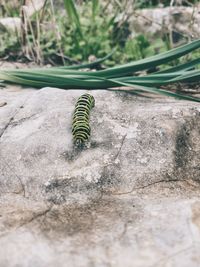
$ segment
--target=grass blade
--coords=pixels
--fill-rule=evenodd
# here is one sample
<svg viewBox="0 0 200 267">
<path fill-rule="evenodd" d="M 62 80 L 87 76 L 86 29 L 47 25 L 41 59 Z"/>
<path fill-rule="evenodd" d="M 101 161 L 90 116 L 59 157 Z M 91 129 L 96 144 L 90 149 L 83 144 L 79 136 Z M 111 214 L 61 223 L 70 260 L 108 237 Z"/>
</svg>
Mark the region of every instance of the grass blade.
<svg viewBox="0 0 200 267">
<path fill-rule="evenodd" d="M 98 10 L 99 4 L 99 0 L 92 0 L 92 14 L 93 20 L 94 20 Z"/>
<path fill-rule="evenodd" d="M 163 95 L 177 98 L 183 100 L 187 100 L 195 102 L 200 102 L 200 98 L 184 95 L 179 93 L 175 93 L 167 90 L 144 86 L 136 85 L 131 84 L 117 81 L 113 80 L 114 81 L 118 83 L 119 83 L 119 87 L 121 85 L 122 86 L 133 87 L 138 90 L 140 90 L 151 93 L 159 94 Z"/>
<path fill-rule="evenodd" d="M 67 13 L 71 21 L 71 22 L 75 24 L 81 36 L 82 36 L 82 33 L 80 20 L 79 15 L 77 11 L 76 7 L 73 0 L 64 0 L 64 5 Z"/>
<path fill-rule="evenodd" d="M 195 59 L 186 63 L 184 63 L 174 67 L 166 69 L 166 70 L 155 72 L 160 74 L 165 73 L 174 72 L 181 71 L 185 71 L 189 70 L 193 68 L 197 65 L 200 64 L 200 58 L 196 58 L 198 59 Z"/>
<path fill-rule="evenodd" d="M 200 80 L 200 70 L 192 70 L 194 71 L 189 71 L 185 72 L 180 76 L 177 77 L 170 80 L 169 79 L 169 83 L 176 82 L 199 82 Z"/>
<path fill-rule="evenodd" d="M 157 55 L 155 56 L 150 57 L 146 59 L 139 60 L 134 62 L 111 68 L 107 69 L 108 70 L 99 71 L 98 75 L 101 76 L 109 78 L 128 75 L 132 74 L 134 72 L 140 71 L 158 66 L 162 64 L 166 64 L 172 60 L 179 58 L 191 52 L 196 49 L 200 48 L 200 40 L 197 40 L 182 46 Z"/>
<path fill-rule="evenodd" d="M 112 51 L 107 55 L 106 56 L 95 61 L 94 62 L 77 65 L 69 66 L 60 67 L 60 69 L 67 69 L 71 70 L 69 69 L 73 70 L 87 68 L 93 68 L 100 64 L 111 57 L 114 53 L 117 50 L 113 49 L 113 51 Z M 54 68 L 56 68 L 55 66 Z"/>
<path fill-rule="evenodd" d="M 47 86 L 52 87 L 57 87 L 65 89 L 85 89 L 94 90 L 101 89 L 114 90 L 118 91 L 121 86 L 130 87 L 136 90 L 152 93 L 160 94 L 190 101 L 200 102 L 200 98 L 185 95 L 167 90 L 156 88 L 159 85 L 165 85 L 178 82 L 189 82 L 200 81 L 200 70 L 189 70 L 199 63 L 200 59 L 196 59 L 191 61 L 169 69 L 164 72 L 159 72 L 143 76 L 127 76 L 135 71 L 162 64 L 186 54 L 200 47 L 200 39 L 189 44 L 169 51 L 156 56 L 141 60 L 135 62 L 104 70 L 98 71 L 81 71 L 65 67 L 43 68 L 23 70 L 0 70 L 0 80 L 3 80 L 8 83 L 14 83 L 39 88 Z M 82 68 L 91 64 L 83 64 L 75 67 Z M 102 61 L 109 56 L 99 60 Z"/>
</svg>

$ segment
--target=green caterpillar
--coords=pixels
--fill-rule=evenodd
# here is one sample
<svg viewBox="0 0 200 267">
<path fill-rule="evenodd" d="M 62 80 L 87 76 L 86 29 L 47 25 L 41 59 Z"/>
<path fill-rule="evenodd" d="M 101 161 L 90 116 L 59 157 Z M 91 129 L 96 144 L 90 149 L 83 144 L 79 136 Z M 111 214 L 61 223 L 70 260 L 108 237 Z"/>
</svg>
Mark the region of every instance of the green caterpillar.
<svg viewBox="0 0 200 267">
<path fill-rule="evenodd" d="M 90 136 L 91 129 L 89 123 L 89 115 L 91 110 L 95 105 L 95 100 L 93 96 L 89 94 L 82 94 L 84 95 L 80 96 L 75 106 L 72 123 L 72 132 L 74 144 L 79 147 L 82 147 L 89 138 Z"/>
</svg>

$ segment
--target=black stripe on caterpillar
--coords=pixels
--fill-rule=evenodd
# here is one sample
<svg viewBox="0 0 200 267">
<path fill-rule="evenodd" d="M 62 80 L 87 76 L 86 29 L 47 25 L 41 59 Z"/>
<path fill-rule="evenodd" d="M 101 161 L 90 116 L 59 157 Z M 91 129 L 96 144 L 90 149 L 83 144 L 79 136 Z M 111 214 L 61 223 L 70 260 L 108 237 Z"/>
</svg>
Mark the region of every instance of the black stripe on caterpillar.
<svg viewBox="0 0 200 267">
<path fill-rule="evenodd" d="M 95 106 L 95 100 L 93 96 L 89 94 L 82 94 L 84 95 L 80 96 L 75 106 L 72 123 L 72 132 L 74 144 L 79 147 L 83 147 L 85 143 L 89 139 L 91 130 L 89 123 L 89 117 L 91 109 Z"/>
</svg>

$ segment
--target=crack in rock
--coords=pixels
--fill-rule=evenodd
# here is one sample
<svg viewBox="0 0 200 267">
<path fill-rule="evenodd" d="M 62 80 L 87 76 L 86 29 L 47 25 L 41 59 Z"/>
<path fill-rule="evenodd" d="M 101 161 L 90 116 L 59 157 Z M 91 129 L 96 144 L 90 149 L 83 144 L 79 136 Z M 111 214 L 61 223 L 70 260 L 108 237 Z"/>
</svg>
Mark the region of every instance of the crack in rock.
<svg viewBox="0 0 200 267">
<path fill-rule="evenodd" d="M 181 250 L 174 253 L 170 255 L 165 258 L 159 260 L 157 263 L 150 266 L 148 267 L 157 267 L 162 266 L 160 265 L 168 262 L 168 261 L 176 257 L 185 252 L 187 252 L 194 248 L 194 244 L 184 249 L 181 249 Z"/>
<path fill-rule="evenodd" d="M 142 186 L 138 187 L 133 187 L 130 191 L 115 193 L 111 193 L 111 195 L 124 195 L 133 193 L 136 190 L 138 190 L 150 187 L 156 184 L 164 183 L 168 183 L 179 182 L 187 181 L 188 180 L 183 180 L 173 179 L 171 180 L 162 180 L 156 181 L 152 183 Z"/>
<path fill-rule="evenodd" d="M 36 213 L 29 219 L 20 225 L 18 228 L 20 228 L 29 224 L 42 217 L 45 217 L 52 209 L 54 205 L 55 204 L 51 204 L 48 208 L 41 212 Z"/>
<path fill-rule="evenodd" d="M 10 171 L 11 172 L 12 172 L 15 177 L 16 177 L 20 184 L 21 188 L 22 189 L 18 192 L 3 192 L 6 193 L 21 194 L 22 194 L 25 199 L 26 197 L 26 193 L 25 186 L 22 181 L 21 177 L 15 173 L 11 167 L 5 160 L 1 158 L 1 163 L 2 163 L 7 166 L 7 167 Z"/>
<path fill-rule="evenodd" d="M 16 121 L 14 121 L 14 118 L 10 124 L 10 126 L 16 126 L 26 121 L 27 120 L 28 120 L 36 116 L 37 116 L 37 114 L 33 114 L 27 117 L 21 118 L 20 120 Z"/>
<path fill-rule="evenodd" d="M 22 106 L 24 107 L 24 106 L 28 100 L 30 98 L 28 97 L 27 97 L 24 102 L 23 104 L 16 108 L 15 112 L 14 113 L 10 118 L 8 122 L 7 124 L 6 122 L 6 124 L 2 130 L 0 134 L 0 142 L 2 138 L 5 133 L 14 120 L 16 116 L 17 115 L 18 115 L 20 111 Z"/>
<path fill-rule="evenodd" d="M 121 144 L 118 151 L 115 156 L 114 159 L 114 160 L 118 159 L 120 153 L 124 144 L 127 134 L 125 134 L 122 139 Z"/>
<path fill-rule="evenodd" d="M 5 125 L 0 134 L 0 139 L 1 139 L 6 131 L 10 125 L 14 118 L 15 117 L 11 117 L 6 125 Z"/>
</svg>

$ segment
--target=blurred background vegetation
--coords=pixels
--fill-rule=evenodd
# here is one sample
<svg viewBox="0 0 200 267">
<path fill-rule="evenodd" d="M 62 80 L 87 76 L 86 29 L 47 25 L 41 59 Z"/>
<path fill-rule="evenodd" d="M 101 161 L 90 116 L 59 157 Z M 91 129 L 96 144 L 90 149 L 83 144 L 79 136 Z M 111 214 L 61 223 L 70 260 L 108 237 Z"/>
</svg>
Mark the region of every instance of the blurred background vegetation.
<svg viewBox="0 0 200 267">
<path fill-rule="evenodd" d="M 114 51 L 111 57 L 104 64 L 107 66 L 128 62 L 156 54 L 162 52 L 198 37 L 194 35 L 186 33 L 182 30 L 178 30 L 173 26 L 160 25 L 161 30 L 159 34 L 152 34 L 151 30 L 137 29 L 138 22 L 144 18 L 144 14 L 148 14 L 148 10 L 159 8 L 159 10 L 170 8 L 187 8 L 191 10 L 191 18 L 187 27 L 190 28 L 194 22 L 193 16 L 199 1 L 167 0 L 137 0 L 133 1 L 127 0 L 75 0 L 44 0 L 41 8 L 35 10 L 31 16 L 27 15 L 29 11 L 25 7 L 35 0 L 21 0 L 15 1 L 1 0 L 0 7 L 0 18 L 20 18 L 20 27 L 13 30 L 9 30 L 0 23 L 0 58 L 5 60 L 18 61 L 33 61 L 40 65 L 48 64 L 55 65 L 68 65 L 91 61 L 101 58 Z M 193 57 L 200 56 L 194 53 Z M 146 27 L 144 22 L 141 27 Z M 141 13 L 144 9 L 146 13 Z M 152 21 L 156 25 L 157 21 Z M 174 16 L 176 19 L 177 13 Z"/>
</svg>

